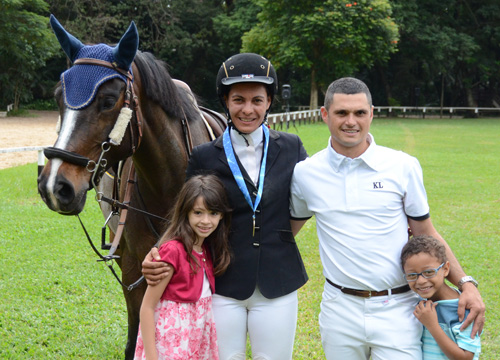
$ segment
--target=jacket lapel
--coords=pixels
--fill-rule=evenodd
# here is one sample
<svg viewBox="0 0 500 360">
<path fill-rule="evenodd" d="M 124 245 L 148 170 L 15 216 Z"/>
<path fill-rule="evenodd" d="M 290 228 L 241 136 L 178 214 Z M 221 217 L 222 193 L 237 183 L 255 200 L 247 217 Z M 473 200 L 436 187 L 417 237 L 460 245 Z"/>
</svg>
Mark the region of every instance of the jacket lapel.
<svg viewBox="0 0 500 360">
<path fill-rule="evenodd" d="M 280 142 L 280 136 L 278 132 L 276 131 L 269 130 L 269 137 L 270 135 L 267 160 L 266 169 L 266 174 L 268 174 L 271 169 L 274 165 L 279 154 L 281 149 Z"/>
</svg>

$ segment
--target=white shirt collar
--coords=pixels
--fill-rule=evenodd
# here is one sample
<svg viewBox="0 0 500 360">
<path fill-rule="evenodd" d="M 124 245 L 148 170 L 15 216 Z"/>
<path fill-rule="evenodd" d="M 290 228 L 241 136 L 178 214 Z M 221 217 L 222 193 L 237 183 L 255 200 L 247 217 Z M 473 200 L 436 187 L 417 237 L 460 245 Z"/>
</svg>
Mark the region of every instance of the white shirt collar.
<svg viewBox="0 0 500 360">
<path fill-rule="evenodd" d="M 336 172 L 338 172 L 341 165 L 346 161 L 350 161 L 360 159 L 357 161 L 362 161 L 370 167 L 375 170 L 377 170 L 377 164 L 378 162 L 374 152 L 375 152 L 376 143 L 373 136 L 369 132 L 367 139 L 369 146 L 365 151 L 365 152 L 355 159 L 351 159 L 347 157 L 336 152 L 331 145 L 331 136 L 328 141 L 328 145 L 327 149 L 329 161 L 333 167 Z"/>
<path fill-rule="evenodd" d="M 260 126 L 250 134 L 240 134 L 237 130 L 233 129 L 232 128 L 230 132 L 231 140 L 234 146 L 246 146 L 246 143 L 244 137 L 248 138 L 246 139 L 251 139 L 255 148 L 263 141 L 263 133 L 262 126 Z"/>
</svg>

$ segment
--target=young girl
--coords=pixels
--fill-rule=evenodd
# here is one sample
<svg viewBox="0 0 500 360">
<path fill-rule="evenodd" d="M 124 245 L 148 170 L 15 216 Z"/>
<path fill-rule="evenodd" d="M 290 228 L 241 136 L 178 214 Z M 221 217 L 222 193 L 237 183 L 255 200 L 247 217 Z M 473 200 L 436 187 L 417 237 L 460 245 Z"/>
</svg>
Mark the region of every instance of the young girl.
<svg viewBox="0 0 500 360">
<path fill-rule="evenodd" d="M 214 291 L 214 277 L 223 273 L 229 265 L 230 255 L 227 241 L 230 222 L 230 211 L 224 186 L 218 178 L 212 175 L 193 176 L 186 182 L 178 196 L 170 226 L 160 240 L 159 251 L 162 261 L 169 263 L 174 270 L 156 286 L 149 286 L 144 296 L 140 312 L 140 329 L 134 359 L 154 360 L 159 359 L 218 359 L 216 332 L 212 312 L 212 301 L 211 296 Z"/>
<path fill-rule="evenodd" d="M 424 299 L 417 306 L 414 312 L 415 317 L 425 326 L 422 338 L 423 346 L 423 360 L 448 359 L 462 359 L 467 360 L 478 359 L 481 348 L 479 335 L 471 339 L 472 324 L 463 331 L 459 330 L 462 324 L 459 320 L 457 315 L 459 291 L 447 285 L 444 281 L 449 272 L 450 264 L 446 257 L 444 245 L 434 237 L 421 235 L 411 238 L 402 250 L 401 260 L 406 279 L 411 289 Z"/>
</svg>

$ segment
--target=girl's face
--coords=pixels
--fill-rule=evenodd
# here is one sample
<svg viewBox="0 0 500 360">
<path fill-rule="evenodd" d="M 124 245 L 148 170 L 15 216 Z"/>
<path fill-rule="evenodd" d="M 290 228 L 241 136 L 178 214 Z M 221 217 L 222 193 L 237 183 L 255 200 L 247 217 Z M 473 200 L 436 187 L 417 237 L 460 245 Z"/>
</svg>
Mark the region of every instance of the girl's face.
<svg viewBox="0 0 500 360">
<path fill-rule="evenodd" d="M 204 200 L 200 195 L 194 202 L 193 209 L 189 212 L 188 217 L 189 224 L 195 233 L 197 238 L 195 240 L 195 244 L 200 245 L 203 243 L 204 239 L 210 235 L 217 227 L 219 223 L 223 216 L 220 212 L 210 210 L 206 208 Z"/>
<path fill-rule="evenodd" d="M 228 94 L 225 99 L 233 124 L 240 132 L 248 134 L 257 129 L 262 123 L 267 110 L 271 104 L 271 98 L 267 93 L 266 87 L 262 84 L 258 83 L 237 83 L 232 85 Z"/>
<path fill-rule="evenodd" d="M 444 280 L 447 275 L 448 275 L 450 266 L 448 261 L 439 269 L 434 277 L 428 278 L 424 278 L 420 273 L 430 270 L 437 269 L 442 263 L 435 257 L 427 253 L 421 252 L 407 258 L 404 267 L 405 274 L 414 273 L 420 274 L 415 281 L 409 281 L 408 283 L 411 289 L 423 298 L 435 301 L 442 299 L 441 292 L 445 291 Z"/>
</svg>

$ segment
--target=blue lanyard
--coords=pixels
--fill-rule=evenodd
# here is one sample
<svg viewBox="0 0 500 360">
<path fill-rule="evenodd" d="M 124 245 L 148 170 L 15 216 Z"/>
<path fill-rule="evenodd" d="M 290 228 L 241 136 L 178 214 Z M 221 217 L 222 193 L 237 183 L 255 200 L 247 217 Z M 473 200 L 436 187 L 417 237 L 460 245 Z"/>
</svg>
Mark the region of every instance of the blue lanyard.
<svg viewBox="0 0 500 360">
<path fill-rule="evenodd" d="M 223 138 L 223 144 L 229 166 L 231 171 L 240 190 L 243 194 L 247 202 L 253 211 L 253 229 L 252 236 L 255 236 L 255 212 L 261 200 L 263 191 L 267 156 L 269 141 L 269 130 L 263 123 L 262 127 L 265 139 L 263 156 L 259 176 L 258 191 L 254 204 L 252 201 L 235 156 L 229 132 L 229 127 L 224 131 Z"/>
</svg>

